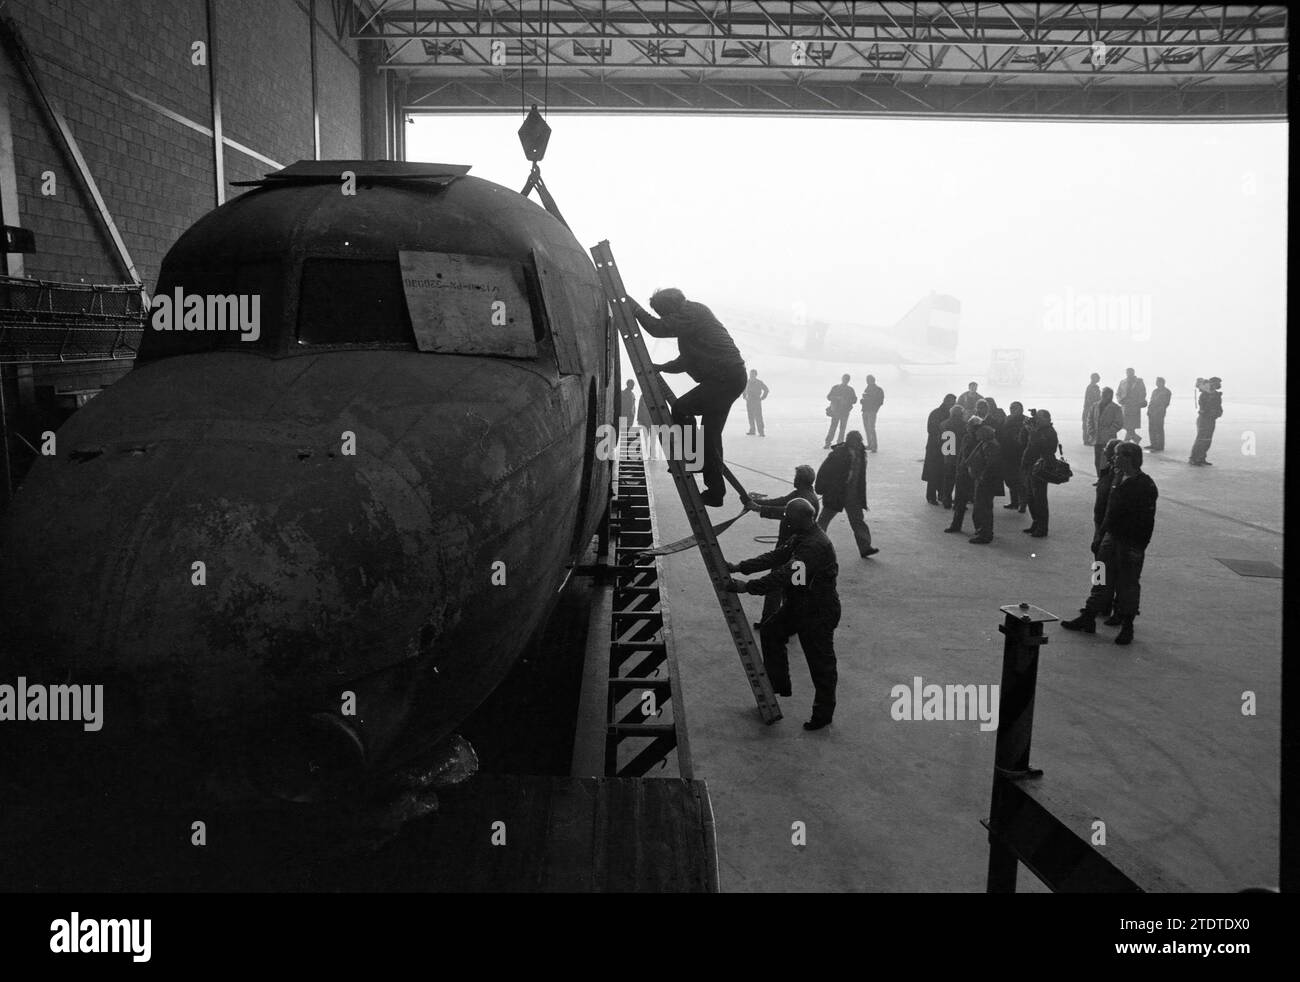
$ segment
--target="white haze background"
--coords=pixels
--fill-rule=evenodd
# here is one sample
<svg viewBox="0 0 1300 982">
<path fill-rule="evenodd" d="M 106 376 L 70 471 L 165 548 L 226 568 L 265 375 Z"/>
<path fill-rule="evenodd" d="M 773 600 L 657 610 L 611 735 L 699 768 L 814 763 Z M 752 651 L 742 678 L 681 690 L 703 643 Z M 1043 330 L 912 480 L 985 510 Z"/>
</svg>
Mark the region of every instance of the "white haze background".
<svg viewBox="0 0 1300 982">
<path fill-rule="evenodd" d="M 1075 392 L 1094 369 L 1113 385 L 1132 364 L 1151 386 L 1163 374 L 1178 394 L 1189 393 L 1194 376 L 1218 375 L 1237 398 L 1279 396 L 1284 391 L 1287 125 L 964 122 L 906 120 L 552 116 L 553 135 L 542 168 L 548 186 L 584 248 L 609 238 L 630 291 L 643 301 L 655 287 L 674 285 L 709 305 L 767 308 L 784 321 L 802 303 L 811 319 L 890 326 L 929 290 L 955 295 L 962 303 L 959 356 L 986 365 L 990 347 L 1024 347 L 1027 383 Z M 471 164 L 474 175 L 520 190 L 530 169 L 516 137 L 520 114 L 485 117 L 418 117 L 408 127 L 408 159 Z M 1132 297 L 1134 310 L 1151 309 L 1150 338 L 1119 332 L 1055 333 L 1044 326 L 1048 306 L 1067 295 Z"/>
</svg>

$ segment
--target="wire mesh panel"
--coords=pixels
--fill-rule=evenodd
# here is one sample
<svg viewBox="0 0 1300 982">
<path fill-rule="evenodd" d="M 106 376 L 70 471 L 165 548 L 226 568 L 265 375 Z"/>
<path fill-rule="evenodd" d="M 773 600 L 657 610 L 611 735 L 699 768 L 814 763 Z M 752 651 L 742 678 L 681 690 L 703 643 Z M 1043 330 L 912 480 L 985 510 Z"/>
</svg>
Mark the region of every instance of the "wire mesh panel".
<svg viewBox="0 0 1300 982">
<path fill-rule="evenodd" d="M 134 284 L 77 284 L 0 276 L 0 363 L 67 362 L 134 359 L 145 326 L 147 310 L 143 290 Z"/>
</svg>

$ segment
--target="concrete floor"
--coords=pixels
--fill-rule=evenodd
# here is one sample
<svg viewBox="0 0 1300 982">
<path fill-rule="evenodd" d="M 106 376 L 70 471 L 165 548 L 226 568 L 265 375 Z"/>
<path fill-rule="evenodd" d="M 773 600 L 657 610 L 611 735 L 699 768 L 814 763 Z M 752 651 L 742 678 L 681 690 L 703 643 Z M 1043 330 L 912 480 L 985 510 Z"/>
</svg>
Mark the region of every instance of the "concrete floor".
<svg viewBox="0 0 1300 982">
<path fill-rule="evenodd" d="M 982 891 L 987 859 L 986 817 L 995 737 L 972 721 L 894 721 L 890 689 L 919 675 L 928 683 L 996 683 L 1000 680 L 1002 604 L 1027 601 L 1068 619 L 1086 596 L 1091 554 L 1092 454 L 1081 446 L 1073 400 L 1021 397 L 1026 404 L 1052 409 L 1076 477 L 1051 491 L 1051 536 L 1038 540 L 1019 534 L 1029 518 L 997 508 L 995 543 L 981 548 L 941 532 L 951 513 L 925 504 L 920 476 L 925 413 L 940 399 L 892 393 L 878 425 L 881 451 L 869 458 L 867 515 L 880 554 L 860 560 L 842 515 L 829 530 L 840 560 L 839 588 L 844 614 L 836 639 L 840 678 L 836 721 L 829 729 L 809 734 L 799 726 L 810 712 L 811 686 L 797 641 L 790 642 L 794 698 L 781 700 L 785 718 L 769 728 L 761 724 L 698 555 L 689 551 L 666 560 L 665 595 L 670 605 L 697 777 L 707 780 L 716 814 L 724 891 Z M 1124 838 L 1194 890 L 1217 891 L 1276 884 L 1278 859 L 1281 579 L 1239 577 L 1214 557 L 1269 560 L 1281 565 L 1283 413 L 1281 406 L 1240 406 L 1220 423 L 1210 469 L 1185 465 L 1193 427 L 1186 419 L 1171 418 L 1165 456 L 1147 454 L 1147 469 L 1161 488 L 1155 535 L 1147 553 L 1135 643 L 1126 649 L 1111 644 L 1114 628 L 1081 637 L 1049 624 L 1040 664 L 1032 762 L 1095 811 L 1112 839 Z M 726 432 L 727 460 L 746 487 L 782 494 L 797 463 L 820 464 L 826 418 L 769 399 L 766 439 L 746 436 L 744 404 L 737 404 Z M 662 462 L 650 469 L 662 542 L 690 534 L 672 483 Z M 751 537 L 775 532 L 776 524 L 749 515 L 721 539 L 729 561 L 771 549 Z M 1242 716 L 1242 692 L 1257 694 L 1258 716 Z M 807 846 L 792 845 L 792 822 L 806 823 Z M 714 520 L 733 515 L 739 505 L 731 493 Z M 1020 890 L 1044 890 L 1022 866 Z M 761 599 L 745 596 L 745 606 L 757 620 Z M 1254 434 L 1256 454 L 1242 454 L 1246 432 Z"/>
</svg>

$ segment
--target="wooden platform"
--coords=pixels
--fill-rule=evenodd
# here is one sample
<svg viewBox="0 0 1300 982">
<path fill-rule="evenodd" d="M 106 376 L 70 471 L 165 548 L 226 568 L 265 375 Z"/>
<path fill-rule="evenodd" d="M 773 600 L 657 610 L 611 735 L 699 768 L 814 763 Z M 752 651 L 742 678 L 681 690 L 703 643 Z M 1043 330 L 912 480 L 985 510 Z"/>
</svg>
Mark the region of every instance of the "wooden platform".
<svg viewBox="0 0 1300 982">
<path fill-rule="evenodd" d="M 371 874 L 389 890 L 444 892 L 718 892 L 718 873 L 712 811 L 704 782 L 663 778 L 585 778 L 516 776 L 479 774 L 463 786 L 439 792 L 440 810 L 426 819 L 411 823 L 397 840 L 383 848 L 371 862 Z M 505 844 L 492 844 L 495 822 L 504 822 Z"/>
</svg>

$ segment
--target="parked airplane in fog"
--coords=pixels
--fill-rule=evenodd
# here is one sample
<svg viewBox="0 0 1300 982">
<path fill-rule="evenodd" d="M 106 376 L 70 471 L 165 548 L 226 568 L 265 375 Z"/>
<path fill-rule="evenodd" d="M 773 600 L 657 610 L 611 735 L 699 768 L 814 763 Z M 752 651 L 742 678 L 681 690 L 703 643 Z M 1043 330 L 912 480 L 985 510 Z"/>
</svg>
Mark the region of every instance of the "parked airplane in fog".
<svg viewBox="0 0 1300 982">
<path fill-rule="evenodd" d="M 955 297 L 932 292 L 920 300 L 892 327 L 880 327 L 843 323 L 832 323 L 803 316 L 794 311 L 784 313 L 718 305 L 712 308 L 745 350 L 760 348 L 773 353 L 822 361 L 865 363 L 875 365 L 943 365 L 955 363 L 961 305 Z"/>
</svg>

